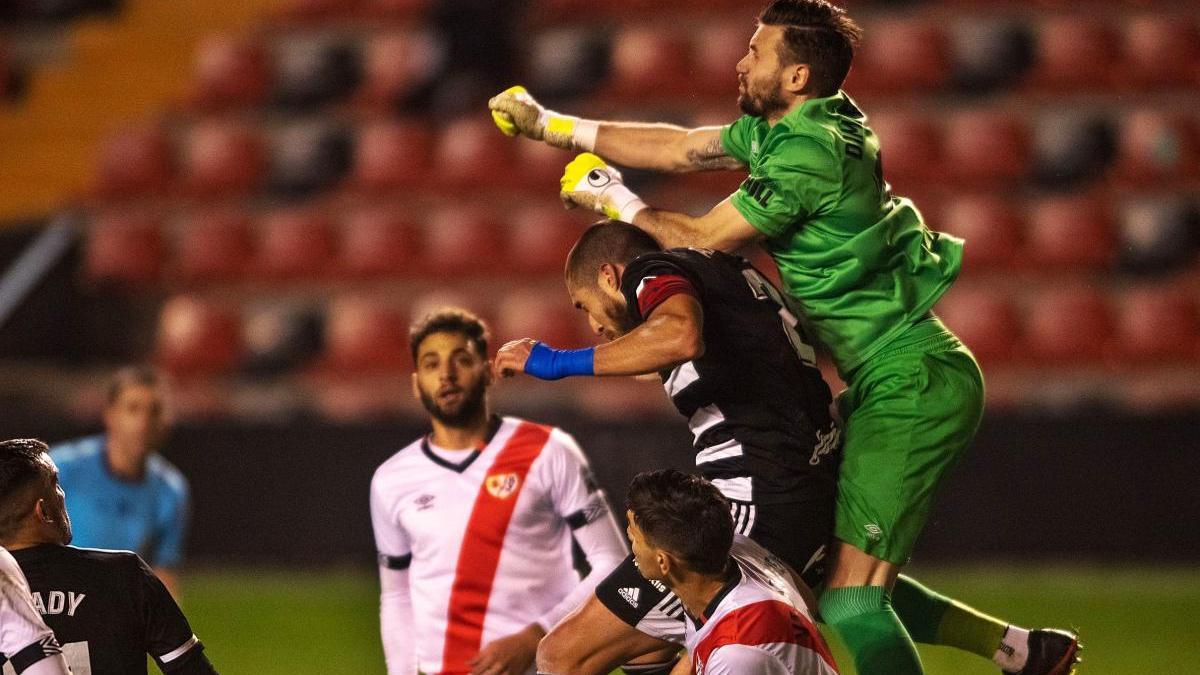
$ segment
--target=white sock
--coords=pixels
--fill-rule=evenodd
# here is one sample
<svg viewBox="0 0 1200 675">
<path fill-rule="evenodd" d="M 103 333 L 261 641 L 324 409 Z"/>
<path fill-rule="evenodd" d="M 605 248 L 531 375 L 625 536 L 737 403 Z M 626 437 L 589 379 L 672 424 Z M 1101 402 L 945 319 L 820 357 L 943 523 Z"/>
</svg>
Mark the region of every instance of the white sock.
<svg viewBox="0 0 1200 675">
<path fill-rule="evenodd" d="M 993 656 L 993 660 L 1002 670 L 1010 672 L 1018 671 L 1025 667 L 1028 657 L 1028 640 L 1030 631 L 1013 625 L 1009 625 L 999 647 Z"/>
</svg>

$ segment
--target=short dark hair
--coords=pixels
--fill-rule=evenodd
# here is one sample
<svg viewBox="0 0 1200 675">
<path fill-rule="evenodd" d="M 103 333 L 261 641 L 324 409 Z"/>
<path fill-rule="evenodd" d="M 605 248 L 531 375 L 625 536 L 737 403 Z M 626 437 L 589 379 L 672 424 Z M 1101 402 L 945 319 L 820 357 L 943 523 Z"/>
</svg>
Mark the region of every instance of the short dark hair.
<svg viewBox="0 0 1200 675">
<path fill-rule="evenodd" d="M 653 545 L 668 551 L 682 560 L 689 569 L 702 574 L 716 575 L 724 572 L 730 556 L 734 532 L 728 501 L 713 484 L 701 477 L 668 469 L 641 473 L 633 479 L 627 494 L 627 507 L 637 525 Z"/>
<path fill-rule="evenodd" d="M 410 347 L 413 359 L 416 360 L 421 343 L 431 334 L 443 332 L 456 333 L 465 336 L 476 348 L 481 356 L 487 357 L 489 330 L 484 321 L 469 311 L 461 308 L 445 307 L 431 312 L 412 324 L 409 331 Z"/>
<path fill-rule="evenodd" d="M 40 483 L 44 485 L 48 476 L 45 465 L 40 457 L 48 451 L 48 445 L 36 439 L 14 439 L 0 442 L 0 537 L 5 539 L 14 533 L 21 520 L 30 512 L 36 502 L 37 494 L 32 488 Z"/>
<path fill-rule="evenodd" d="M 115 404 L 126 387 L 136 385 L 151 387 L 156 387 L 163 381 L 157 370 L 151 366 L 142 364 L 126 366 L 120 369 L 110 378 L 107 389 L 106 398 L 108 405 Z"/>
<path fill-rule="evenodd" d="M 840 89 L 849 71 L 854 52 L 860 41 L 862 30 L 854 20 L 842 9 L 825 0 L 776 0 L 765 8 L 758 18 L 759 24 L 784 27 L 784 37 L 779 56 L 786 64 L 805 64 L 809 66 L 811 92 L 816 97 L 832 96 Z"/>
<path fill-rule="evenodd" d="M 574 287 L 588 287 L 595 284 L 601 266 L 606 263 L 626 264 L 638 256 L 663 249 L 659 243 L 647 233 L 631 224 L 614 220 L 603 220 L 587 228 L 568 254 L 565 271 L 568 282 Z"/>
</svg>

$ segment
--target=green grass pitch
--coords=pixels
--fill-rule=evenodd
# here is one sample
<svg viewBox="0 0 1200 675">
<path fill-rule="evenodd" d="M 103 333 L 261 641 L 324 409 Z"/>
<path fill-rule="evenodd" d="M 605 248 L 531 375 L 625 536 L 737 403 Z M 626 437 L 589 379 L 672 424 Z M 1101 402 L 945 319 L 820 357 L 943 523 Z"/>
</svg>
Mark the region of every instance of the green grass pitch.
<svg viewBox="0 0 1200 675">
<path fill-rule="evenodd" d="M 1080 675 L 1184 672 L 1200 664 L 1200 570 L 1136 568 L 1115 566 L 1095 566 L 930 568 L 912 567 L 911 572 L 924 582 L 987 611 L 1026 625 L 1075 626 L 1081 631 L 1085 647 Z M 357 674 L 384 673 L 378 632 L 376 579 L 370 571 L 339 569 L 319 571 L 252 571 L 196 570 L 184 575 L 183 607 L 220 672 L 291 675 L 340 673 Z M 994 675 L 999 671 L 988 661 L 947 649 L 922 647 L 921 652 L 929 675 Z M 845 663 L 845 653 L 834 643 L 839 663 Z M 848 665 L 841 672 L 853 673 Z"/>
</svg>

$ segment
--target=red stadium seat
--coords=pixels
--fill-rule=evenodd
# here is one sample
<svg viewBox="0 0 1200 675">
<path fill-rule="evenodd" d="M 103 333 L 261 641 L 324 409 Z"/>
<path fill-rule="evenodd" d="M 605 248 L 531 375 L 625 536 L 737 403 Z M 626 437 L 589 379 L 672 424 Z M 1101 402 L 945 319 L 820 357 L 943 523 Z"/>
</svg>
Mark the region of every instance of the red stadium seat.
<svg viewBox="0 0 1200 675">
<path fill-rule="evenodd" d="M 370 13 L 392 21 L 408 21 L 422 18 L 426 11 L 434 4 L 432 0 L 364 0 L 364 9 Z"/>
<path fill-rule="evenodd" d="M 354 16 L 364 0 L 286 0 L 279 12 L 285 18 L 297 20 L 312 20 Z"/>
<path fill-rule="evenodd" d="M 950 64 L 948 42 L 939 25 L 933 21 L 917 19 L 898 19 L 872 22 L 866 29 L 871 38 L 864 41 L 855 55 L 854 64 L 845 87 L 851 92 L 868 91 L 890 93 L 933 90 L 949 84 Z"/>
<path fill-rule="evenodd" d="M 512 184 L 521 178 L 512 169 L 515 159 L 516 145 L 513 140 L 499 133 L 489 118 L 477 116 L 458 119 L 442 130 L 436 151 L 438 177 L 453 186 L 471 186 L 476 189 Z"/>
<path fill-rule="evenodd" d="M 487 210 L 468 207 L 448 207 L 434 214 L 428 221 L 425 228 L 425 266 L 432 278 L 441 281 L 450 281 L 462 276 L 497 273 L 518 273 L 509 260 L 506 246 L 507 236 L 506 226 Z"/>
<path fill-rule="evenodd" d="M 355 276 L 380 277 L 410 277 L 421 273 L 422 267 L 419 232 L 417 227 L 400 210 L 384 208 L 361 209 L 348 215 L 344 220 L 339 263 L 341 270 Z"/>
<path fill-rule="evenodd" d="M 1127 202 L 1121 207 L 1120 222 L 1120 249 L 1122 266 L 1131 271 L 1162 275 L 1169 272 L 1194 266 L 1196 261 L 1195 234 L 1195 209 L 1181 193 L 1176 196 L 1151 197 Z"/>
<path fill-rule="evenodd" d="M 693 44 L 692 53 L 696 73 L 693 79 L 693 85 L 697 92 L 704 92 L 705 99 L 727 99 L 732 101 L 737 91 L 738 82 L 735 68 L 739 61 L 747 54 L 749 41 L 752 34 L 752 26 L 741 20 L 729 22 L 710 24 L 699 31 Z"/>
<path fill-rule="evenodd" d="M 389 122 L 371 123 L 360 129 L 353 172 L 353 183 L 356 187 L 370 191 L 386 191 L 418 185 L 428 177 L 433 144 L 432 134 L 423 125 L 413 122 Z"/>
<path fill-rule="evenodd" d="M 567 254 L 582 232 L 583 226 L 587 221 L 554 205 L 530 207 L 517 212 L 509 220 L 509 232 L 508 259 L 517 271 L 545 274 L 556 277 L 562 274 Z"/>
<path fill-rule="evenodd" d="M 207 39 L 198 48 L 193 72 L 190 99 L 194 105 L 204 108 L 216 108 L 239 105 L 251 105 L 260 103 L 266 98 L 271 82 L 271 71 L 269 55 L 262 45 L 253 41 L 226 36 L 216 36 Z"/>
<path fill-rule="evenodd" d="M 989 110 L 978 110 L 957 114 L 951 118 L 944 137 L 948 179 L 959 182 L 992 186 L 997 182 L 1011 182 L 1023 178 L 1028 170 L 1030 155 L 1030 138 L 1029 131 L 1024 121 L 1005 112 Z M 885 171 L 889 159 L 885 149 Z"/>
<path fill-rule="evenodd" d="M 1038 32 L 1034 66 L 1029 79 L 1033 86 L 1052 91 L 1066 89 L 1081 89 L 1104 90 L 1119 83 L 1120 45 L 1117 33 L 1105 23 L 1079 15 L 1049 17 L 1041 23 Z"/>
<path fill-rule="evenodd" d="M 1132 83 L 1145 87 L 1194 86 L 1200 83 L 1200 25 L 1195 16 L 1162 14 L 1142 16 L 1123 22 L 1124 52 L 1124 64 L 1127 75 Z"/>
<path fill-rule="evenodd" d="M 418 89 L 429 82 L 439 70 L 442 50 L 437 40 L 427 33 L 418 31 L 408 31 L 375 36 L 366 43 L 363 82 L 356 97 L 365 103 L 387 107 L 403 103 Z"/>
<path fill-rule="evenodd" d="M 192 296 L 183 295 L 172 298 L 163 307 L 159 316 L 156 351 L 156 360 L 170 372 L 182 375 L 193 375 L 218 373 L 232 369 L 241 355 L 240 317 L 237 312 L 228 307 Z"/>
<path fill-rule="evenodd" d="M 1096 268 L 1110 265 L 1115 261 L 1116 247 L 1116 233 L 1111 207 L 1106 202 L 1081 196 L 1067 196 L 1046 199 L 1035 205 L 1030 214 L 1026 250 L 1031 260 L 1046 270 L 1054 271 L 1073 268 Z"/>
<path fill-rule="evenodd" d="M 1174 179 L 1186 178 L 1200 174 L 1200 130 L 1194 120 L 1185 116 L 1162 112 L 1152 109 L 1142 109 L 1128 114 L 1122 123 L 1115 172 L 1115 176 L 1124 182 L 1135 184 L 1156 184 Z"/>
<path fill-rule="evenodd" d="M 165 192 L 174 175 L 174 155 L 171 142 L 164 130 L 156 126 L 144 126 L 123 129 L 110 136 L 101 148 L 96 179 L 97 191 L 104 197 L 126 197 L 134 195 L 153 195 Z"/>
<path fill-rule="evenodd" d="M 261 236 L 259 244 L 257 269 L 272 277 L 293 279 L 318 277 L 331 269 L 336 247 L 332 224 L 324 215 L 305 211 L 282 211 L 267 215 L 260 224 Z"/>
<path fill-rule="evenodd" d="M 965 256 L 965 266 L 968 271 L 1017 264 L 1022 244 L 1024 226 L 1023 217 L 1010 199 L 987 195 L 974 195 L 957 198 L 944 207 L 937 229 L 941 230 L 962 238 L 966 241 Z"/>
<path fill-rule="evenodd" d="M 389 303 L 354 297 L 338 298 L 330 304 L 326 317 L 325 339 L 326 343 L 325 365 L 334 370 L 358 372 L 374 370 L 400 370 L 408 367 L 411 362 L 407 342 L 407 327 L 404 313 L 397 307 Z"/>
<path fill-rule="evenodd" d="M 1122 299 L 1118 327 L 1118 333 L 1123 354 L 1132 359 L 1143 361 L 1180 359 L 1194 360 L 1200 352 L 1200 309 L 1197 305 L 1197 300 L 1185 290 L 1172 288 L 1145 287 L 1132 290 L 1126 293 Z"/>
<path fill-rule="evenodd" d="M 924 115 L 899 113 L 876 113 L 869 116 L 868 125 L 876 135 L 882 151 L 884 178 L 900 193 L 905 193 L 909 187 L 917 187 L 928 182 L 936 182 L 945 178 L 942 141 L 938 127 L 932 117 Z"/>
<path fill-rule="evenodd" d="M 1004 292 L 978 286 L 963 285 L 952 288 L 936 305 L 935 312 L 983 362 L 990 363 L 1008 360 L 1015 356 L 1015 349 L 1020 337 L 1020 323 L 1012 299 Z"/>
<path fill-rule="evenodd" d="M 1036 359 L 1055 364 L 1074 364 L 1099 361 L 1107 357 L 1110 352 L 1114 327 L 1110 308 L 1106 297 L 1100 289 L 1084 286 L 1055 288 L 1038 293 L 1030 304 L 1025 322 L 1024 343 L 1029 354 Z"/>
<path fill-rule="evenodd" d="M 655 28 L 639 27 L 622 30 L 615 38 L 612 47 L 609 77 L 603 89 L 609 96 L 622 100 L 634 101 L 649 96 L 658 97 L 675 96 L 691 91 L 694 85 L 690 75 L 691 68 L 688 44 L 682 37 Z"/>
<path fill-rule="evenodd" d="M 575 348 L 592 344 L 594 340 L 588 339 L 587 316 L 582 312 L 574 309 L 571 305 L 565 289 L 555 288 L 556 293 L 543 290 L 519 290 L 508 294 L 500 301 L 497 313 L 498 319 L 496 347 L 508 341 L 523 338 L 534 338 L 557 348 Z"/>
<path fill-rule="evenodd" d="M 156 218 L 137 215 L 99 217 L 88 229 L 84 264 L 86 275 L 92 281 L 149 285 L 159 282 L 164 265 L 166 253 L 161 224 Z"/>
<path fill-rule="evenodd" d="M 247 193 L 261 185 L 266 169 L 266 152 L 262 140 L 255 132 L 240 124 L 219 122 L 208 122 L 199 124 L 192 128 L 185 142 L 183 157 L 183 175 L 185 187 L 189 194 L 207 197 L 224 196 Z"/>
<path fill-rule="evenodd" d="M 235 211 L 218 211 L 194 214 L 184 221 L 177 256 L 178 273 L 187 281 L 228 281 L 243 278 L 252 267 L 255 255 L 255 245 L 249 216 Z"/>
<path fill-rule="evenodd" d="M 565 167 L 574 158 L 575 153 L 542 143 L 522 138 L 516 141 L 516 161 L 519 168 L 520 186 L 539 196 L 545 196 L 547 190 L 553 191 L 559 180 Z"/>
</svg>

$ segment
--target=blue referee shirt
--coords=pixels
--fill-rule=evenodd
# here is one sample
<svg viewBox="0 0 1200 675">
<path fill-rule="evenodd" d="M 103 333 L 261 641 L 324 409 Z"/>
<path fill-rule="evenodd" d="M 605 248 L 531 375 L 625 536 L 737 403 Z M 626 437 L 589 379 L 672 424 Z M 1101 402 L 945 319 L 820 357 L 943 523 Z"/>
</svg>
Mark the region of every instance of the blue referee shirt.
<svg viewBox="0 0 1200 675">
<path fill-rule="evenodd" d="M 98 435 L 52 446 L 50 454 L 59 470 L 59 480 L 66 496 L 66 504 L 74 532 L 72 544 L 79 547 L 127 550 L 134 551 L 154 567 L 176 567 L 182 562 L 182 547 L 186 531 L 189 507 L 188 484 L 181 472 L 160 455 L 152 453 L 147 460 L 146 473 L 140 481 L 130 481 L 116 476 L 110 471 L 106 458 L 107 449 L 104 436 Z"/>
</svg>

